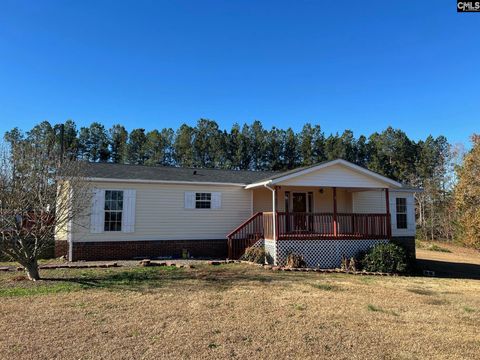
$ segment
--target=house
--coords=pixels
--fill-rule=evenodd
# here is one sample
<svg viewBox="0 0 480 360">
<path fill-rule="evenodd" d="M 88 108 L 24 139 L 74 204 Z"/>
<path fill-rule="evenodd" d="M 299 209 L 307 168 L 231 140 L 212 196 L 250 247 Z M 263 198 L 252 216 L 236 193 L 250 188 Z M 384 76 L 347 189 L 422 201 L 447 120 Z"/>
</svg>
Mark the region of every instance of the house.
<svg viewBox="0 0 480 360">
<path fill-rule="evenodd" d="M 342 256 L 352 256 L 381 242 L 393 241 L 403 245 L 413 256 L 415 251 L 415 225 L 414 192 L 419 190 L 409 188 L 398 182 L 341 159 L 339 159 L 285 172 L 270 172 L 160 167 L 98 163 L 87 163 L 86 178 L 93 192 L 90 213 L 71 222 L 69 232 L 58 232 L 56 239 L 56 255 L 66 254 L 70 260 L 93 260 L 177 257 L 239 258 L 248 246 L 264 246 L 272 263 L 282 265 L 290 251 L 302 255 L 309 266 L 334 267 L 339 265 Z"/>
</svg>

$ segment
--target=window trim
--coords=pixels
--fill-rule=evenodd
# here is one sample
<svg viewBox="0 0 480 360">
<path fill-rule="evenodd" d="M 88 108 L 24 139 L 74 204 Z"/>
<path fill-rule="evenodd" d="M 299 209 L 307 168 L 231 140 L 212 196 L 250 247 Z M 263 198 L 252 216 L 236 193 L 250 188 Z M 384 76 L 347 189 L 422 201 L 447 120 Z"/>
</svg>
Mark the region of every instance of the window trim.
<svg viewBox="0 0 480 360">
<path fill-rule="evenodd" d="M 405 197 L 396 197 L 395 200 L 395 204 L 396 224 L 396 229 L 399 230 L 404 230 L 408 229 L 408 205 L 407 198 Z M 402 206 L 404 206 L 404 211 L 399 211 L 399 206 L 399 200 L 403 200 L 405 204 L 400 204 Z M 399 215 L 403 217 L 404 216 L 405 221 L 402 220 L 402 225 L 405 224 L 405 226 L 399 227 Z"/>
<path fill-rule="evenodd" d="M 125 194 L 125 190 L 123 189 L 103 189 L 104 193 L 103 215 L 103 232 L 114 233 L 122 232 L 124 230 L 123 227 L 123 220 L 125 208 L 124 209 Z M 122 194 L 122 206 L 121 210 L 106 210 L 105 207 L 107 199 L 106 195 L 108 191 L 113 192 L 121 192 Z M 113 212 L 117 213 L 121 213 L 120 225 L 120 229 L 116 230 L 110 230 L 106 229 L 106 214 L 107 212 L 111 213 Z M 116 221 L 118 222 L 118 218 Z"/>
</svg>

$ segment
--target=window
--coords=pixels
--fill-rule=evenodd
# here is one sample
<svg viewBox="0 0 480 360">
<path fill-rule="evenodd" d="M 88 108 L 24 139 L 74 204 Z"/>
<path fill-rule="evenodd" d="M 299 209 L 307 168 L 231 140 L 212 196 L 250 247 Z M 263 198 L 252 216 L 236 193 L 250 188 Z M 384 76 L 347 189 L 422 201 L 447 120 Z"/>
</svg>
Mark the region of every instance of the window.
<svg viewBox="0 0 480 360">
<path fill-rule="evenodd" d="M 406 198 L 396 198 L 396 217 L 397 229 L 407 229 L 407 209 Z"/>
<path fill-rule="evenodd" d="M 104 209 L 105 213 L 104 224 L 104 231 L 122 231 L 123 200 L 123 191 L 113 190 L 105 190 L 105 202 Z"/>
<path fill-rule="evenodd" d="M 195 193 L 195 208 L 198 209 L 211 209 L 212 207 L 212 201 L 211 203 L 212 198 L 212 194 L 210 193 Z"/>
</svg>

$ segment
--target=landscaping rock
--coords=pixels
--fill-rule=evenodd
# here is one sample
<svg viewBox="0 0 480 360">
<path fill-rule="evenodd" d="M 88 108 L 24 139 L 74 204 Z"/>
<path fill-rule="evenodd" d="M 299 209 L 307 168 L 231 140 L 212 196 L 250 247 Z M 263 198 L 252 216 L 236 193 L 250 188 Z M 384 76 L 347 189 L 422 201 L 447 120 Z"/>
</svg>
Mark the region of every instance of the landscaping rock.
<svg viewBox="0 0 480 360">
<path fill-rule="evenodd" d="M 145 259 L 141 261 L 140 262 L 139 264 L 144 267 L 150 266 L 151 265 L 151 261 L 149 259 Z"/>
</svg>

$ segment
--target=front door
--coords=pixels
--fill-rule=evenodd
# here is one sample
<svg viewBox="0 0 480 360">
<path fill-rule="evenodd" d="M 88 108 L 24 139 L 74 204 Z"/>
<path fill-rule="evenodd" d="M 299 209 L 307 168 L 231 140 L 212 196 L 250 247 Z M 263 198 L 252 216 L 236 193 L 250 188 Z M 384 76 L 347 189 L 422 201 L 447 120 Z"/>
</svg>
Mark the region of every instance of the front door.
<svg viewBox="0 0 480 360">
<path fill-rule="evenodd" d="M 293 200 L 292 208 L 293 212 L 298 213 L 305 213 L 307 209 L 307 198 L 306 193 L 293 193 L 293 195 L 292 202 Z"/>
<path fill-rule="evenodd" d="M 292 226 L 294 231 L 305 231 L 307 228 L 307 218 L 306 214 L 307 210 L 307 193 L 295 193 L 295 191 L 292 195 L 292 203 L 293 217 L 292 221 L 294 226 Z"/>
</svg>

